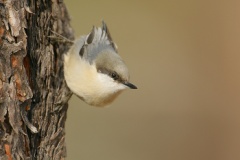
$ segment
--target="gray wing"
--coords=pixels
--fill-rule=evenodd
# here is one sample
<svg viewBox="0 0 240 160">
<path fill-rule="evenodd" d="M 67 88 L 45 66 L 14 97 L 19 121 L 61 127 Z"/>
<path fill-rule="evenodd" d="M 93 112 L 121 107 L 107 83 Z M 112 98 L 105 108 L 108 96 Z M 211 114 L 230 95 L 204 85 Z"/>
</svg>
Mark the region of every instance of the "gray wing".
<svg viewBox="0 0 240 160">
<path fill-rule="evenodd" d="M 105 22 L 103 20 L 102 25 L 103 25 L 101 29 L 100 27 L 96 28 L 94 25 L 92 31 L 86 36 L 84 44 L 81 48 L 79 52 L 80 56 L 84 58 L 91 63 L 92 63 L 98 54 L 105 50 L 109 50 L 114 52 L 112 53 L 117 53 L 117 47 L 115 43 L 113 41 L 109 31 Z"/>
</svg>

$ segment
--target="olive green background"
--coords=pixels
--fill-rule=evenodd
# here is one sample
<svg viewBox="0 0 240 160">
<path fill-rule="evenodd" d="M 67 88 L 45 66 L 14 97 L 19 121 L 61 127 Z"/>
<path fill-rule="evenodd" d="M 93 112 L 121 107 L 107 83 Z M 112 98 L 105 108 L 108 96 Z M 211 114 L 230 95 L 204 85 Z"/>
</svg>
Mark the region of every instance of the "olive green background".
<svg viewBox="0 0 240 160">
<path fill-rule="evenodd" d="M 112 36 L 119 49 L 119 53 L 125 61 L 130 71 L 131 77 L 131 82 L 138 86 L 139 90 L 128 90 L 122 93 L 114 103 L 108 108 L 99 108 L 88 106 L 74 95 L 70 102 L 66 127 L 68 160 L 240 160 L 240 154 L 240 46 L 240 1 L 236 0 L 144 0 L 140 1 L 114 0 L 91 1 L 83 0 L 64 0 L 72 20 L 72 25 L 75 31 L 76 37 L 89 33 L 93 25 L 100 26 L 102 18 L 106 21 Z"/>
</svg>

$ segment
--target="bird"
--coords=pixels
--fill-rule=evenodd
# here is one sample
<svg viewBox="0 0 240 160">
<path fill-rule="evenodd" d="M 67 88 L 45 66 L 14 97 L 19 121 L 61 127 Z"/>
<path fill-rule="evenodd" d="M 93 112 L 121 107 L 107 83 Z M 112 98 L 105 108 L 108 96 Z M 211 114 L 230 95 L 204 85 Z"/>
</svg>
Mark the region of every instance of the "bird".
<svg viewBox="0 0 240 160">
<path fill-rule="evenodd" d="M 88 104 L 92 106 L 102 107 L 107 106 L 116 99 L 120 93 L 124 90 L 129 89 L 138 89 L 134 84 L 130 83 L 130 78 L 128 69 L 125 63 L 118 53 L 117 46 L 113 41 L 106 23 L 102 20 L 102 27 L 97 27 L 93 26 L 91 32 L 87 35 L 82 36 L 74 41 L 74 43 L 69 50 L 64 56 L 64 75 L 67 85 L 71 91 L 75 94 L 81 99 Z"/>
</svg>

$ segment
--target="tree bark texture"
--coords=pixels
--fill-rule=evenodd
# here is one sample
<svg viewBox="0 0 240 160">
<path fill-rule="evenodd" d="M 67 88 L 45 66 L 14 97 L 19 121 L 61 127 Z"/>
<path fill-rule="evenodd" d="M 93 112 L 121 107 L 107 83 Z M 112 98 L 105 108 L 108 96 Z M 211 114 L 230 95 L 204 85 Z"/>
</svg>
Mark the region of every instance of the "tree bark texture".
<svg viewBox="0 0 240 160">
<path fill-rule="evenodd" d="M 61 0 L 0 0 L 0 140 L 0 160 L 31 159 L 47 160 L 50 159 L 63 159 L 66 157 L 65 134 L 65 124 L 68 105 L 67 103 L 72 94 L 65 82 L 63 72 L 63 54 L 69 49 L 69 45 L 54 40 L 48 37 L 53 35 L 52 31 L 56 32 L 71 40 L 74 39 L 73 32 L 69 23 L 70 19 L 65 6 Z M 38 132 L 34 134 L 31 130 L 31 124 L 37 128 Z"/>
</svg>

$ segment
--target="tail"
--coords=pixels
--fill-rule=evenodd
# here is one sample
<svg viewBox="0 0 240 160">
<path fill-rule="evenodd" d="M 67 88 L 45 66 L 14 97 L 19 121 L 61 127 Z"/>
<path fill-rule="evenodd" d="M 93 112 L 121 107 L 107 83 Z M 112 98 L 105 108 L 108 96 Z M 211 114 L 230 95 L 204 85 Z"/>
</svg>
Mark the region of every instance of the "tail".
<svg viewBox="0 0 240 160">
<path fill-rule="evenodd" d="M 102 22 L 102 28 L 98 27 L 97 29 L 94 25 L 91 32 L 87 35 L 85 43 L 87 44 L 103 42 L 104 41 L 110 44 L 117 53 L 117 47 L 115 43 L 114 43 L 109 31 L 109 30 L 105 22 L 103 20 Z"/>
</svg>

